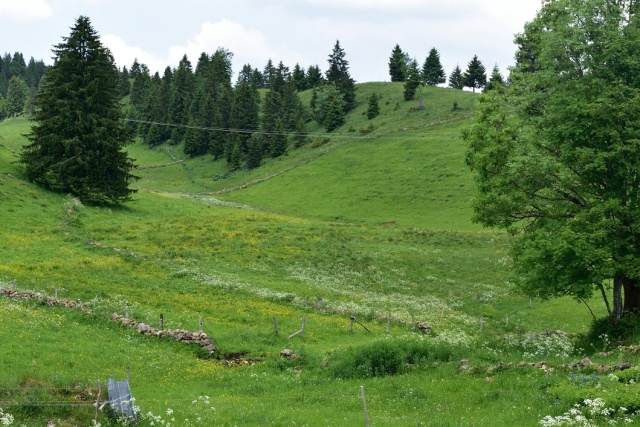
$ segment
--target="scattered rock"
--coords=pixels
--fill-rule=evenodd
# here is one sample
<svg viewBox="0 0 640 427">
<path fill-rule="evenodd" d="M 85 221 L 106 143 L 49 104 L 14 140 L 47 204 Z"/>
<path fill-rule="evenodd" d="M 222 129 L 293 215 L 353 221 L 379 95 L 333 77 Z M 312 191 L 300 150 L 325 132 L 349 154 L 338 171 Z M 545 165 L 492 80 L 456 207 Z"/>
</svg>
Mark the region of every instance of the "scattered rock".
<svg viewBox="0 0 640 427">
<path fill-rule="evenodd" d="M 300 358 L 299 354 L 295 353 L 293 350 L 289 349 L 285 349 L 280 352 L 280 356 L 285 358 L 296 359 Z"/>
<path fill-rule="evenodd" d="M 426 322 L 417 322 L 417 324 L 416 324 L 419 330 L 424 333 L 430 334 L 432 331 L 432 329 L 430 325 Z"/>
</svg>

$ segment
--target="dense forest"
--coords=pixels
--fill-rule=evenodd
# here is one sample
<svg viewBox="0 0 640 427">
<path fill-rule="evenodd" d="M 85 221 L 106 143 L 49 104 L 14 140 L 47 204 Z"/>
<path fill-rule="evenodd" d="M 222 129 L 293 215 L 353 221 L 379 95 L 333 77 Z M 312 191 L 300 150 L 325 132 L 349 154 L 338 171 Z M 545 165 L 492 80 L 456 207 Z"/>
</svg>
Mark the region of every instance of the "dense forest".
<svg viewBox="0 0 640 427">
<path fill-rule="evenodd" d="M 26 112 L 32 113 L 35 94 L 42 78 L 46 71 L 46 66 L 42 60 L 35 60 L 32 56 L 27 64 L 21 52 L 16 52 L 12 55 L 6 52 L 0 59 L 0 121 L 6 117 L 13 117 Z"/>
<path fill-rule="evenodd" d="M 344 124 L 346 114 L 356 106 L 355 81 L 351 78 L 345 52 L 337 40 L 327 60 L 328 68 L 323 72 L 318 65 L 288 67 L 281 61 L 276 64 L 270 58 L 262 70 L 247 63 L 237 74 L 235 81 L 232 66 L 233 53 L 221 47 L 212 54 L 202 53 L 194 66 L 186 54 L 176 66 L 167 66 L 163 72 L 151 73 L 148 66 L 135 60 L 131 66 L 118 69 L 118 87 L 122 98 L 128 97 L 126 115 L 131 132 L 152 147 L 164 143 L 181 144 L 186 155 L 193 157 L 209 154 L 215 159 L 226 159 L 230 171 L 245 167 L 251 169 L 259 166 L 264 158 L 281 156 L 291 148 L 299 148 L 308 141 L 307 124 L 313 120 L 330 132 Z M 490 89 L 496 81 L 504 82 L 496 64 L 488 82 L 484 65 L 475 55 L 464 73 L 457 65 L 448 78 L 441 64 L 438 51 L 432 47 L 422 66 L 396 44 L 387 64 L 392 82 L 404 82 L 404 96 L 406 100 L 416 99 L 420 86 L 446 85 L 454 89 Z M 0 57 L 0 120 L 26 113 L 33 114 L 35 95 L 47 68 L 43 61 L 30 60 L 27 65 L 21 52 Z M 379 110 L 376 96 L 369 98 L 368 119 L 374 118 Z M 297 93 L 312 89 L 310 104 L 304 106 Z"/>
</svg>

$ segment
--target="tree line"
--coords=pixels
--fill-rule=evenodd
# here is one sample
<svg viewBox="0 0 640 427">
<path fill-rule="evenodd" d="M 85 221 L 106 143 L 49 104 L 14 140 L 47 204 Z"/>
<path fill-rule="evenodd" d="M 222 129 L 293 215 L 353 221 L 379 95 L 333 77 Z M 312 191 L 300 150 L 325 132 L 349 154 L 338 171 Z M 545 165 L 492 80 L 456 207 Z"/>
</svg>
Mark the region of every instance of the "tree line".
<svg viewBox="0 0 640 427">
<path fill-rule="evenodd" d="M 413 100 L 419 87 L 423 85 L 434 86 L 447 83 L 447 76 L 441 63 L 439 53 L 435 47 L 430 50 L 421 67 L 407 52 L 403 52 L 397 43 L 391 53 L 388 64 L 390 77 L 392 82 L 404 82 L 404 97 L 406 101 Z M 487 81 L 486 69 L 482 62 L 474 54 L 464 73 L 458 64 L 450 74 L 448 80 L 448 88 L 463 90 L 466 86 L 474 90 L 478 89 L 491 90 L 497 83 L 504 84 L 504 80 L 496 63 Z"/>
<path fill-rule="evenodd" d="M 292 70 L 281 61 L 276 66 L 270 58 L 262 71 L 247 64 L 242 67 L 234 84 L 232 80 L 232 52 L 221 47 L 212 54 L 202 53 L 194 66 L 185 54 L 176 68 L 166 67 L 162 75 L 158 72 L 151 74 L 147 66 L 135 60 L 128 70 L 125 66 L 120 72 L 119 84 L 121 95 L 130 95 L 130 109 L 127 114 L 133 124 L 132 131 L 151 147 L 167 142 L 173 144 L 183 143 L 184 153 L 192 157 L 210 154 L 216 159 L 226 159 L 229 170 L 258 167 L 264 158 L 282 156 L 291 147 L 298 148 L 307 141 L 307 123 L 314 119 L 331 131 L 344 123 L 344 114 L 355 107 L 355 82 L 350 76 L 345 52 L 337 41 L 328 59 L 329 68 L 323 74 L 316 64 L 305 69 L 298 64 Z M 309 89 L 314 90 L 310 108 L 303 105 L 297 93 Z M 260 88 L 265 90 L 264 96 L 260 96 Z"/>
<path fill-rule="evenodd" d="M 0 121 L 8 117 L 15 117 L 25 112 L 32 113 L 35 94 L 42 78 L 46 71 L 47 67 L 42 60 L 36 61 L 32 56 L 28 63 L 25 61 L 24 56 L 21 52 L 16 52 L 12 55 L 6 52 L 0 59 Z"/>
</svg>

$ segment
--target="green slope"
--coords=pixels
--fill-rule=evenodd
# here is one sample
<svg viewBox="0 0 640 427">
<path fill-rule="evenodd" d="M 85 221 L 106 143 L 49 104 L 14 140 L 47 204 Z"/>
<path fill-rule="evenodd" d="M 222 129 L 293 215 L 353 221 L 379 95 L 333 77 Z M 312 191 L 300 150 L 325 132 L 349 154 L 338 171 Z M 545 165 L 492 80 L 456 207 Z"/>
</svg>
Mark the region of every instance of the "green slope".
<svg viewBox="0 0 640 427">
<path fill-rule="evenodd" d="M 112 209 L 81 206 L 69 197 L 47 192 L 25 181 L 15 160 L 29 123 L 21 118 L 0 123 L 0 283 L 52 295 L 57 288 L 63 299 L 89 301 L 91 315 L 20 301 L 0 301 L 0 406 L 29 425 L 42 425 L 47 418 L 56 418 L 60 425 L 86 425 L 93 415 L 91 408 L 76 411 L 72 405 L 95 399 L 97 378 L 122 377 L 127 365 L 132 366 L 132 388 L 140 406 L 164 415 L 169 407 L 183 418 L 203 417 L 203 425 L 357 425 L 362 419 L 359 388 L 362 384 L 373 399 L 368 403 L 375 425 L 455 425 L 469 425 L 470 418 L 482 425 L 535 425 L 543 415 L 561 413 L 566 409 L 544 392 L 550 381 L 562 382 L 565 373 L 552 371 L 550 380 L 540 369 L 492 371 L 498 362 L 540 361 L 559 364 L 572 359 L 555 351 L 567 341 L 524 344 L 525 332 L 561 329 L 573 333 L 584 332 L 591 322 L 588 310 L 570 301 L 530 302 L 506 283 L 508 238 L 502 233 L 485 231 L 470 222 L 473 185 L 464 163 L 459 131 L 468 122 L 476 94 L 434 88 L 425 90 L 423 110 L 414 110 L 418 103 L 401 101 L 401 84 L 364 84 L 358 90 L 360 104 L 337 134 L 322 146 L 309 145 L 282 158 L 268 161 L 258 170 L 226 175 L 223 163 L 206 158 L 182 159 L 179 146 L 150 150 L 139 144 L 129 148 L 140 166 L 164 166 L 139 170 L 141 192 L 127 206 Z M 349 346 L 364 347 L 393 342 L 400 348 L 415 343 L 430 356 L 398 377 L 338 379 L 331 375 L 332 364 Z M 113 311 L 122 313 L 128 304 L 133 318 L 155 325 L 163 312 L 168 328 L 196 329 L 199 317 L 214 338 L 222 360 L 202 359 L 198 352 L 165 340 L 156 340 L 117 327 L 107 319 Z M 373 121 L 377 129 L 365 135 L 357 130 L 368 126 L 362 101 L 373 91 L 380 93 L 382 114 Z M 434 326 L 432 337 L 412 333 L 411 315 Z M 235 192 L 197 195 L 192 193 L 218 191 L 262 179 L 259 183 Z M 353 313 L 373 331 L 358 328 L 349 334 L 349 316 Z M 278 355 L 283 348 L 293 348 L 302 358 L 287 362 Z M 69 398 L 78 387 L 91 390 L 91 397 L 79 402 Z M 200 410 L 190 403 L 206 393 L 212 404 Z M 300 327 L 303 315 L 307 318 L 306 335 L 287 338 Z M 230 367 L 226 359 L 241 358 L 258 363 Z M 456 371 L 462 357 L 474 368 L 468 373 Z M 599 316 L 605 310 L 596 300 L 591 306 Z M 273 330 L 274 316 L 281 331 L 276 337 Z M 388 334 L 385 316 L 394 315 Z M 485 376 L 496 374 L 496 382 L 485 382 Z M 463 110 L 450 111 L 455 100 Z M 56 401 L 60 406 L 41 406 Z"/>
</svg>

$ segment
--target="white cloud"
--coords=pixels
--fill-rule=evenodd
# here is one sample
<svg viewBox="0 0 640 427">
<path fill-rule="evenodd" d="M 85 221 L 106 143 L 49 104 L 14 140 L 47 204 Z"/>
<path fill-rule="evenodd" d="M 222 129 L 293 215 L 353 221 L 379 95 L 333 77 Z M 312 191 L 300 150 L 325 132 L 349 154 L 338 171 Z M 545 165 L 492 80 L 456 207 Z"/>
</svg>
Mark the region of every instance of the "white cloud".
<svg viewBox="0 0 640 427">
<path fill-rule="evenodd" d="M 21 0 L 17 1 L 13 0 L 0 0 L 0 18 L 6 17 L 17 22 L 27 22 L 44 19 L 49 17 L 52 15 L 53 11 L 52 7 L 44 0 Z"/>
<path fill-rule="evenodd" d="M 136 58 L 140 64 L 141 63 L 147 65 L 152 72 L 162 72 L 167 65 L 170 65 L 165 59 L 137 47 L 128 45 L 125 40 L 118 36 L 110 34 L 101 35 L 101 40 L 104 46 L 109 48 L 115 59 L 116 64 L 120 67 L 126 66 L 130 68 Z"/>
<path fill-rule="evenodd" d="M 102 35 L 101 39 L 104 45 L 109 48 L 114 56 L 116 64 L 120 67 L 124 65 L 130 67 L 134 60 L 147 65 L 152 73 L 157 71 L 161 73 L 166 66 L 176 67 L 182 58 L 186 54 L 194 69 L 201 52 L 212 54 L 220 47 L 230 51 L 234 54 L 233 61 L 233 69 L 236 73 L 245 63 L 250 63 L 254 66 L 261 66 L 270 58 L 276 61 L 282 60 L 288 65 L 290 61 L 297 61 L 296 55 L 286 50 L 272 48 L 261 31 L 247 29 L 241 24 L 227 19 L 216 23 L 206 22 L 202 24 L 199 32 L 183 44 L 171 46 L 165 55 L 150 52 L 138 47 L 129 45 L 126 40 L 119 36 L 111 34 Z"/>
<path fill-rule="evenodd" d="M 223 20 L 215 23 L 205 22 L 201 25 L 200 32 L 187 42 L 185 46 L 173 46 L 169 48 L 168 61 L 172 64 L 177 64 L 180 60 L 186 54 L 194 66 L 201 53 L 205 52 L 210 54 L 222 47 L 234 53 L 234 70 L 238 69 L 247 62 L 256 63 L 266 63 L 269 58 L 279 57 L 283 52 L 277 52 L 270 47 L 267 39 L 262 32 L 258 30 L 246 29 L 242 24 L 228 20 Z"/>
<path fill-rule="evenodd" d="M 424 0 L 305 0 L 309 3 L 320 6 L 370 10 L 383 10 L 387 9 L 400 10 L 404 10 L 424 6 Z"/>
</svg>

